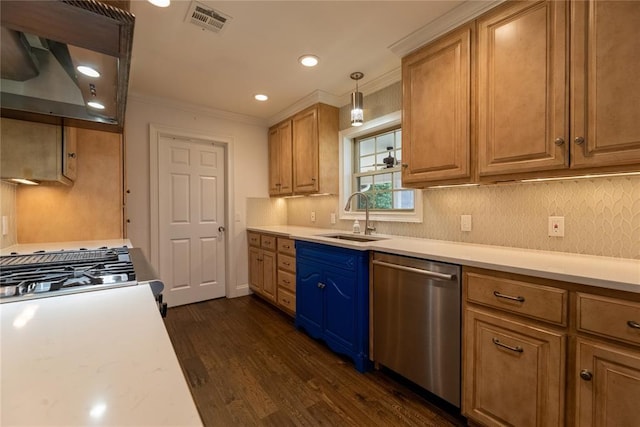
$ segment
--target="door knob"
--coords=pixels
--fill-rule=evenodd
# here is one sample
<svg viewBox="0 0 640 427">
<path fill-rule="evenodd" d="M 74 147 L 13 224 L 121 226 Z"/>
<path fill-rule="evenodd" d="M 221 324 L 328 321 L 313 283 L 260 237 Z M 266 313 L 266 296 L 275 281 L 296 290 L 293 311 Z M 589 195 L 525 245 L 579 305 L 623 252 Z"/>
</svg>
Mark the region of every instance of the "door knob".
<svg viewBox="0 0 640 427">
<path fill-rule="evenodd" d="M 222 233 L 223 232 L 225 231 L 225 227 L 224 226 L 220 226 L 219 228 L 218 226 L 218 231 Z"/>
</svg>

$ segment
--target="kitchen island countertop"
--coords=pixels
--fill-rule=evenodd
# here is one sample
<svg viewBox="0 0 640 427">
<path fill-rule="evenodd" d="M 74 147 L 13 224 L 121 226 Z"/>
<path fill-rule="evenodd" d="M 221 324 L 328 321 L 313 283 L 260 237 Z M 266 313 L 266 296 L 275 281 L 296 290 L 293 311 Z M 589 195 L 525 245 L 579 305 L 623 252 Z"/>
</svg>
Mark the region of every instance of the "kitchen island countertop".
<svg viewBox="0 0 640 427">
<path fill-rule="evenodd" d="M 248 231 L 266 232 L 294 239 L 328 244 L 355 249 L 377 251 L 463 265 L 574 283 L 604 288 L 640 293 L 640 260 L 569 253 L 467 243 L 378 234 L 373 235 L 383 239 L 369 242 L 353 242 L 323 237 L 322 234 L 352 234 L 342 230 L 295 226 L 249 226 Z"/>
<path fill-rule="evenodd" d="M 0 405 L 0 425 L 118 425 L 189 426 L 202 425 L 201 421 L 149 286 L 140 285 L 9 303 L 0 305 L 1 337 L 2 353 L 0 371 L 2 390 Z"/>
</svg>

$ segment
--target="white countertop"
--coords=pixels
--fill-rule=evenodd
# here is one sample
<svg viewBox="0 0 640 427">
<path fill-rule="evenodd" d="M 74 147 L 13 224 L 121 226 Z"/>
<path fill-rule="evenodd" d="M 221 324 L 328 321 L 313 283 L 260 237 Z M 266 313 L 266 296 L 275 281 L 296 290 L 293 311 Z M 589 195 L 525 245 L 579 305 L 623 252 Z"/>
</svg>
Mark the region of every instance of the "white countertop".
<svg viewBox="0 0 640 427">
<path fill-rule="evenodd" d="M 1 249 L 0 250 L 0 255 L 8 255 L 13 253 L 22 254 L 29 254 L 40 250 L 49 251 L 72 250 L 77 250 L 81 248 L 88 249 L 97 249 L 101 247 L 105 247 L 112 248 L 125 246 L 130 247 L 132 246 L 129 239 L 107 239 L 103 240 L 81 241 L 58 242 L 40 243 L 17 244 Z"/>
<path fill-rule="evenodd" d="M 362 250 L 371 250 L 428 259 L 432 260 L 550 279 L 570 282 L 599 287 L 640 293 L 640 260 L 567 253 L 465 243 L 375 234 L 374 237 L 379 237 L 384 239 L 370 242 L 353 242 L 323 237 L 318 235 L 333 233 L 338 234 L 351 234 L 341 230 L 293 226 L 255 226 L 247 229 L 251 231 L 267 232 L 295 239 L 309 241 Z"/>
<path fill-rule="evenodd" d="M 0 425 L 59 426 L 170 426 L 194 426 L 202 424 L 149 286 L 140 285 L 127 287 L 31 300 L 0 305 L 1 336 L 1 368 Z"/>
</svg>

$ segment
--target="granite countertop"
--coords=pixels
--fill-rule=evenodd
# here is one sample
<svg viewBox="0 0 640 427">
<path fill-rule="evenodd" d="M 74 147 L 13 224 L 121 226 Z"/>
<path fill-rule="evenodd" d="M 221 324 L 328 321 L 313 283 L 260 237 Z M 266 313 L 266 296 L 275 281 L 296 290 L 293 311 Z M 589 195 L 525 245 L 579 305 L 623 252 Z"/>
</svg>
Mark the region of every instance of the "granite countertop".
<svg viewBox="0 0 640 427">
<path fill-rule="evenodd" d="M 570 282 L 597 287 L 640 293 L 640 260 L 526 249 L 396 236 L 375 234 L 380 240 L 368 242 L 354 242 L 323 237 L 322 234 L 352 234 L 348 231 L 296 226 L 254 226 L 246 228 L 250 231 L 266 232 L 298 240 L 309 241 L 360 250 L 372 250 L 451 263 L 543 278 Z"/>
<path fill-rule="evenodd" d="M 149 286 L 141 285 L 3 304 L 0 308 L 2 355 L 0 368 L 2 385 L 0 425 L 114 425 L 193 426 L 202 424 Z"/>
</svg>

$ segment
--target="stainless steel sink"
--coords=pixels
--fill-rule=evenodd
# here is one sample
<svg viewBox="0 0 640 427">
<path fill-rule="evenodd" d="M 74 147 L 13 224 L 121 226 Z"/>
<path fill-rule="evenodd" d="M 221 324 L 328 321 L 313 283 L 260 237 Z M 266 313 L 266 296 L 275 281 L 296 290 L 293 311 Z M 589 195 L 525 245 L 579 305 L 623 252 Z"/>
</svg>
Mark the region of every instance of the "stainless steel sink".
<svg viewBox="0 0 640 427">
<path fill-rule="evenodd" d="M 332 238 L 335 239 L 352 241 L 357 242 L 368 242 L 381 240 L 385 240 L 387 238 L 367 235 L 341 234 L 328 234 L 326 235 L 317 235 L 320 237 Z"/>
</svg>

